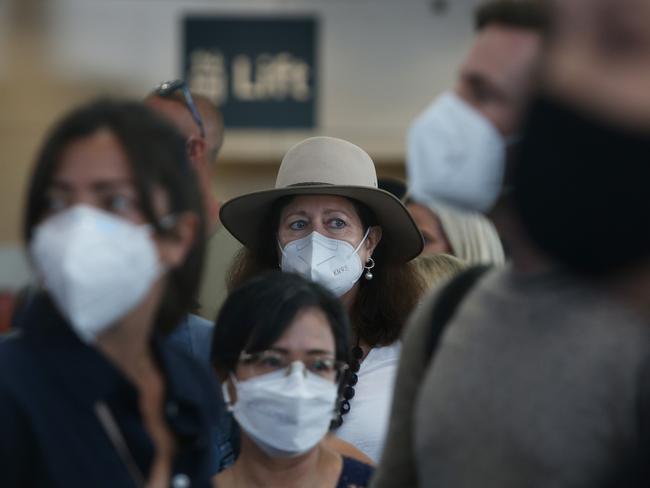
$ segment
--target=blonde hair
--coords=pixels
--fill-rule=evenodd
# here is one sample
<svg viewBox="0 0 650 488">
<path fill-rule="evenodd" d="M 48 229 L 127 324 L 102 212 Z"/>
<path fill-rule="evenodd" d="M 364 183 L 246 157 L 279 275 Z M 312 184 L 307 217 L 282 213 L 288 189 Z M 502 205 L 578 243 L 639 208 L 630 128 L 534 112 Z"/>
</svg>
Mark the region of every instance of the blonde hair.
<svg viewBox="0 0 650 488">
<path fill-rule="evenodd" d="M 430 289 L 452 278 L 466 268 L 469 264 L 454 256 L 446 254 L 435 254 L 433 255 L 422 255 L 414 259 L 412 262 L 426 289 Z"/>
<path fill-rule="evenodd" d="M 438 219 L 451 247 L 452 254 L 468 264 L 491 264 L 499 266 L 505 264 L 505 255 L 503 247 L 495 227 L 486 217 L 478 213 L 455 208 L 438 202 L 425 204 Z"/>
</svg>

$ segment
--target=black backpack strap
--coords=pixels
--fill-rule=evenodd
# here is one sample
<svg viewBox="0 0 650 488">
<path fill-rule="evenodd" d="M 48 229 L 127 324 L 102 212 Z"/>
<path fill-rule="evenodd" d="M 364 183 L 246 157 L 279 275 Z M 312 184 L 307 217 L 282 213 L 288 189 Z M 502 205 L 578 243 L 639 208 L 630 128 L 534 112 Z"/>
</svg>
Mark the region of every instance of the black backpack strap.
<svg viewBox="0 0 650 488">
<path fill-rule="evenodd" d="M 453 278 L 440 292 L 433 306 L 431 320 L 430 333 L 426 345 L 426 362 L 429 363 L 438 345 L 441 336 L 446 326 L 453 316 L 462 300 L 472 287 L 485 272 L 492 268 L 490 265 L 480 265 L 469 268 Z"/>
</svg>

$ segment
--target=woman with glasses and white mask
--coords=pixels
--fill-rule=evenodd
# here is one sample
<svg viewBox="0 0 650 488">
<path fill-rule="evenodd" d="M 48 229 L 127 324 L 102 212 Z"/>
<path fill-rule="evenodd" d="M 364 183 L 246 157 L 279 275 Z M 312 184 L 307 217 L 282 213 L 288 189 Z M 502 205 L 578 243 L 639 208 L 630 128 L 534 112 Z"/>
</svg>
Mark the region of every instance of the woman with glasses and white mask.
<svg viewBox="0 0 650 488">
<path fill-rule="evenodd" d="M 90 103 L 70 113 L 53 128 L 38 156 L 28 191 L 24 230 L 26 245 L 44 289 L 22 314 L 19 333 L 0 344 L 0 487 L 165 487 L 210 486 L 215 453 L 211 449 L 214 418 L 223 407 L 218 401 L 216 384 L 209 372 L 162 339 L 192 307 L 199 281 L 204 242 L 204 216 L 196 181 L 186 157 L 185 142 L 179 133 L 141 104 L 106 100 Z"/>
<path fill-rule="evenodd" d="M 253 487 L 366 487 L 373 469 L 368 465 L 343 456 L 325 444 L 324 439 L 336 414 L 337 401 L 349 351 L 349 326 L 346 313 L 336 297 L 320 286 L 297 275 L 278 271 L 259 275 L 231 293 L 217 318 L 211 353 L 213 365 L 223 386 L 223 394 L 241 430 L 240 453 L 234 465 L 217 476 L 216 483 L 219 488 L 240 486 Z"/>
<path fill-rule="evenodd" d="M 374 163 L 365 151 L 350 142 L 330 137 L 313 137 L 298 143 L 287 152 L 280 167 L 274 189 L 243 195 L 225 203 L 220 212 L 222 224 L 246 247 L 234 262 L 229 278 L 231 290 L 261 272 L 277 269 L 297 273 L 322 285 L 340 298 L 350 317 L 351 357 L 335 432 L 337 436 L 352 444 L 376 462 L 383 445 L 392 398 L 393 384 L 400 351 L 399 337 L 405 320 L 420 298 L 423 286 L 417 272 L 408 262 L 420 253 L 423 245 L 421 235 L 403 204 L 388 192 L 378 189 Z"/>
</svg>

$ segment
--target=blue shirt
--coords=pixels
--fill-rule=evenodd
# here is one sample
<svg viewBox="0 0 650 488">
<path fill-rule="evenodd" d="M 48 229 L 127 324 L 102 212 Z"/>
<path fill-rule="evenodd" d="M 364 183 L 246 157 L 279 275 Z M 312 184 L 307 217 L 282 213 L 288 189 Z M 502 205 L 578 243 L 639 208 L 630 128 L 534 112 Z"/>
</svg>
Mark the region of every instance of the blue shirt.
<svg viewBox="0 0 650 488">
<path fill-rule="evenodd" d="M 45 296 L 39 296 L 26 310 L 19 333 L 0 342 L 0 487 L 126 487 L 137 486 L 132 473 L 139 471 L 146 480 L 154 458 L 154 446 L 141 418 L 136 389 L 113 364 L 94 348 L 81 342 Z M 165 341 L 154 338 L 151 345 L 165 380 L 165 420 L 176 441 L 176 449 L 172 469 L 172 486 L 209 487 L 215 455 L 213 451 L 213 429 L 217 422 L 215 418 L 223 407 L 216 394 L 219 390 L 212 376 L 183 351 L 169 345 Z M 99 411 L 98 406 L 115 422 L 119 435 L 126 445 L 126 454 L 117 448 Z M 133 463 L 131 471 L 125 459 L 130 457 Z"/>
<path fill-rule="evenodd" d="M 213 333 L 213 324 L 208 320 L 193 314 L 188 314 L 183 319 L 179 325 L 168 335 L 168 340 L 185 350 L 207 367 L 211 369 L 210 362 L 210 351 Z"/>
<path fill-rule="evenodd" d="M 172 344 L 186 351 L 211 371 L 210 354 L 214 326 L 211 322 L 197 315 L 188 314 L 177 327 L 169 335 L 167 340 Z M 239 434 L 236 423 L 224 404 L 217 419 L 217 423 L 214 432 L 214 440 L 215 456 L 212 471 L 215 474 L 233 464 L 235 459 L 239 441 Z"/>
<path fill-rule="evenodd" d="M 371 478 L 374 472 L 374 468 L 371 466 L 354 459 L 350 458 L 344 456 L 342 470 L 336 488 L 365 488 L 369 486 Z"/>
</svg>

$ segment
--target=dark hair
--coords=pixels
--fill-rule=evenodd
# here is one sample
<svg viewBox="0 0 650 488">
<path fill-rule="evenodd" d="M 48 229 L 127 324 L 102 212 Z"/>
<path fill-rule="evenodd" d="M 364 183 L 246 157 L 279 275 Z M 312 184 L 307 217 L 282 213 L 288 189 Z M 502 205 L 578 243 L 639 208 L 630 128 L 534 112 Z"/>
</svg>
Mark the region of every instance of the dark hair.
<svg viewBox="0 0 650 488">
<path fill-rule="evenodd" d="M 383 190 L 387 191 L 393 195 L 400 200 L 403 201 L 408 194 L 408 189 L 407 185 L 404 181 L 394 178 L 388 177 L 383 178 L 378 178 L 378 187 Z"/>
<path fill-rule="evenodd" d="M 269 349 L 289 327 L 298 313 L 308 307 L 316 307 L 324 313 L 330 326 L 335 342 L 335 355 L 337 360 L 349 362 L 349 325 L 347 316 L 340 301 L 332 294 L 321 286 L 295 274 L 276 271 L 262 274 L 250 280 L 229 294 L 216 319 L 211 348 L 211 362 L 219 374 L 223 375 L 235 370 L 242 352 L 254 353 Z"/>
<path fill-rule="evenodd" d="M 534 30 L 543 33 L 547 33 L 550 23 L 550 16 L 549 7 L 544 0 L 491 0 L 480 5 L 477 9 L 475 15 L 475 24 L 476 30 L 480 31 L 489 25 L 497 24 L 509 27 Z"/>
<path fill-rule="evenodd" d="M 187 158 L 184 139 L 177 130 L 141 103 L 106 99 L 100 99 L 81 106 L 60 120 L 47 137 L 36 160 L 28 191 L 23 231 L 25 242 L 31 241 L 34 227 L 42 220 L 47 209 L 47 190 L 53 176 L 59 166 L 62 153 L 72 143 L 102 130 L 107 130 L 118 139 L 130 162 L 141 211 L 148 222 L 158 234 L 173 237 L 173 231 L 163 228 L 154 210 L 152 199 L 152 188 L 158 184 L 167 193 L 171 214 L 189 211 L 199 216 L 199 227 L 196 239 L 183 264 L 179 268 L 170 270 L 166 290 L 156 317 L 156 326 L 165 332 L 173 329 L 184 315 L 192 308 L 199 284 L 205 246 L 204 233 L 205 223 L 201 199 L 194 173 Z"/>
<path fill-rule="evenodd" d="M 350 312 L 350 321 L 357 338 L 371 347 L 390 344 L 399 338 L 406 320 L 422 295 L 424 288 L 421 278 L 411 263 L 403 263 L 390 260 L 385 257 L 385 243 L 380 241 L 373 255 L 376 266 L 372 272 L 374 276 L 370 281 L 361 279 L 358 294 Z M 273 203 L 264 222 L 265 227 L 261 235 L 268 236 L 268 239 L 261 239 L 255 248 L 241 250 L 235 258 L 228 274 L 228 289 L 232 290 L 254 276 L 264 271 L 278 269 L 278 245 L 275 237 L 279 223 L 281 211 L 294 197 L 284 197 Z M 373 213 L 366 205 L 351 199 L 365 229 L 378 223 Z"/>
</svg>

